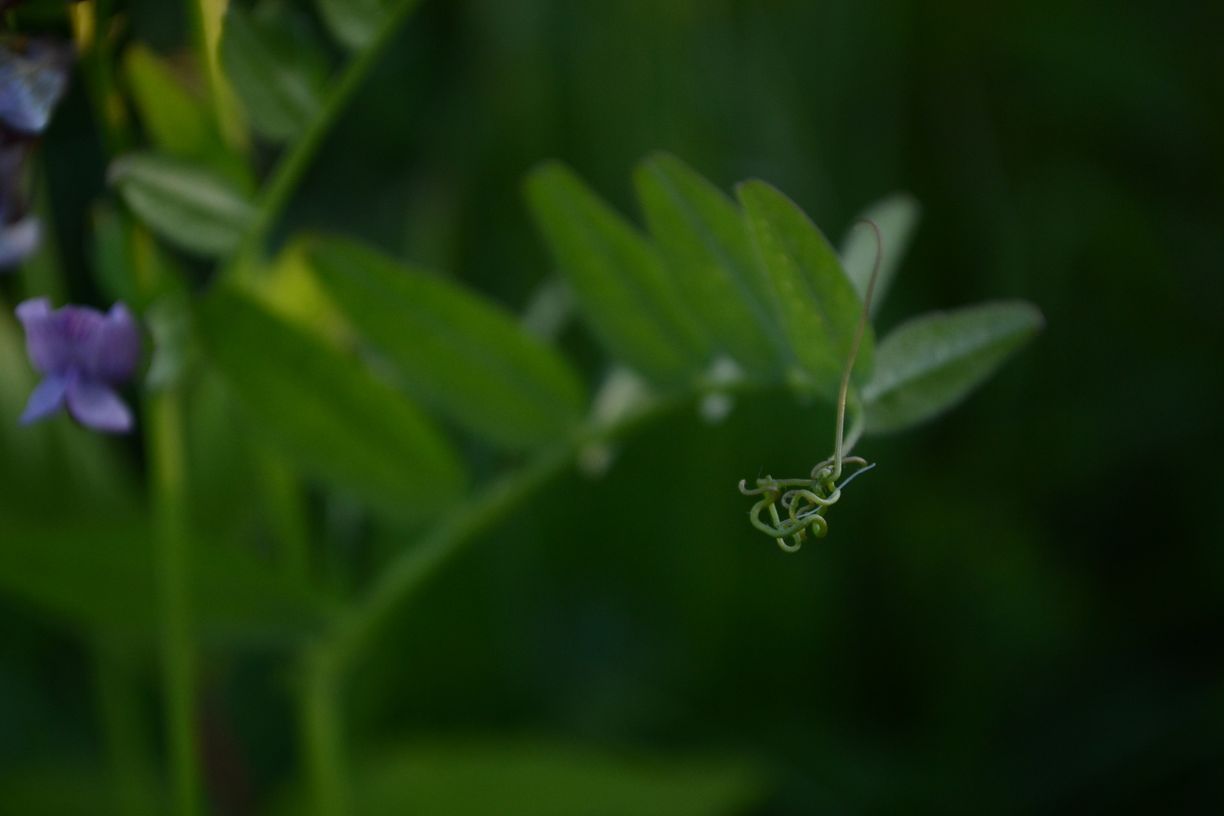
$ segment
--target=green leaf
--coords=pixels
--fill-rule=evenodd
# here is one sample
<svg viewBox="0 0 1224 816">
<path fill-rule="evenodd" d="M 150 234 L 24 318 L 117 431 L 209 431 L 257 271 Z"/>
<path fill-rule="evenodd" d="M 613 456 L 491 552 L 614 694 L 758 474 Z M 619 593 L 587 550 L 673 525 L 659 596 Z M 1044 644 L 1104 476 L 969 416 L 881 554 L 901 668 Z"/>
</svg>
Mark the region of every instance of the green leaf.
<svg viewBox="0 0 1224 816">
<path fill-rule="evenodd" d="M 389 0 L 316 0 L 319 12 L 338 41 L 351 50 L 358 50 L 368 45 L 375 37 L 388 15 Z"/>
<path fill-rule="evenodd" d="M 157 154 L 137 153 L 121 157 L 111 164 L 109 177 L 133 212 L 158 235 L 183 249 L 202 255 L 217 257 L 230 253 L 237 245 L 254 215 L 254 207 L 232 184 L 200 166 Z"/>
<path fill-rule="evenodd" d="M 870 220 L 879 228 L 882 247 L 877 246 L 874 232 L 862 224 L 853 224 L 843 240 L 841 256 L 843 266 L 861 300 L 865 297 L 877 254 L 881 249 L 879 273 L 871 307 L 871 316 L 875 315 L 890 289 L 897 270 L 909 246 L 920 217 L 920 208 L 916 199 L 906 193 L 895 193 L 872 205 L 859 215 L 859 219 Z"/>
<path fill-rule="evenodd" d="M 142 44 L 137 43 L 126 50 L 123 62 L 123 70 L 133 101 L 153 145 L 168 154 L 185 158 L 200 158 L 216 147 L 218 140 L 206 102 L 192 94 L 173 72 L 169 65 Z"/>
<path fill-rule="evenodd" d="M 318 114 L 327 77 L 327 66 L 311 40 L 309 33 L 292 14 L 250 16 L 241 8 L 232 4 L 227 9 L 220 47 L 221 64 L 241 103 L 251 125 L 262 135 L 272 140 L 287 141 L 300 134 Z"/>
<path fill-rule="evenodd" d="M 583 392 L 575 374 L 554 350 L 525 332 L 510 315 L 466 289 L 441 278 L 398 263 L 385 256 L 351 242 L 327 241 L 313 245 L 308 252 L 319 279 L 361 334 L 388 356 L 410 391 L 441 410 L 472 431 L 506 447 L 519 449 L 542 444 L 563 435 L 580 421 L 584 406 Z"/>
<path fill-rule="evenodd" d="M 1036 333 L 1043 326 L 1043 318 L 1036 308 L 1025 302 L 998 302 L 921 316 L 898 327 L 880 343 L 874 376 L 863 390 L 869 434 L 898 431 L 936 416 L 955 405 L 999 367 L 1003 361 Z"/>
<path fill-rule="evenodd" d="M 98 518 L 69 521 L 44 518 L 26 518 L 12 512 L 6 514 L 4 547 L 0 547 L 0 591 L 82 630 L 99 631 L 153 641 L 158 633 L 159 622 L 148 613 L 156 598 L 154 566 L 147 522 L 136 518 L 125 520 Z M 213 642 L 256 641 L 300 635 L 322 623 L 328 610 L 305 586 L 284 576 L 254 554 L 232 545 L 209 540 L 192 541 L 191 588 L 193 618 L 200 634 Z"/>
<path fill-rule="evenodd" d="M 650 231 L 665 256 L 670 270 L 709 336 L 755 378 L 764 379 L 777 373 L 785 360 L 783 341 L 770 313 L 768 284 L 759 268 L 742 214 L 734 202 L 709 182 L 678 159 L 666 154 L 656 154 L 641 164 L 635 174 L 636 187 Z"/>
<path fill-rule="evenodd" d="M 760 769 L 744 761 L 647 758 L 619 753 L 614 754 L 562 743 L 515 741 L 441 741 L 405 747 L 359 766 L 354 773 L 355 813 L 359 816 L 386 816 L 408 813 L 430 816 L 589 816 L 628 814 L 639 816 L 729 816 L 742 813 L 765 797 L 765 783 Z"/>
<path fill-rule="evenodd" d="M 658 384 L 669 385 L 689 380 L 708 360 L 708 348 L 681 292 L 667 274 L 658 251 L 631 226 L 593 194 L 567 167 L 551 162 L 535 170 L 528 179 L 527 193 L 536 221 L 594 331 L 611 353 Z"/>
<path fill-rule="evenodd" d="M 123 72 L 134 105 L 151 144 L 161 153 L 207 167 L 230 181 L 245 193 L 253 189 L 252 178 L 243 158 L 227 146 L 217 128 L 211 111 L 205 98 L 194 91 L 171 64 L 137 42 L 126 50 L 123 62 Z"/>
<path fill-rule="evenodd" d="M 800 369 L 792 374 L 796 386 L 812 389 L 830 399 L 836 393 L 863 308 L 836 255 L 822 233 L 792 200 L 763 181 L 748 181 L 736 187 L 761 264 L 769 284 L 772 306 Z M 854 371 L 856 381 L 865 381 L 873 365 L 873 332 L 866 328 Z"/>
<path fill-rule="evenodd" d="M 210 297 L 199 311 L 199 327 L 207 352 L 240 401 L 265 434 L 311 473 L 353 493 L 379 508 L 399 516 L 420 515 L 439 511 L 458 497 L 464 486 L 463 471 L 448 443 L 412 403 L 368 371 L 304 330 L 278 319 L 243 295 L 221 290 Z"/>
</svg>

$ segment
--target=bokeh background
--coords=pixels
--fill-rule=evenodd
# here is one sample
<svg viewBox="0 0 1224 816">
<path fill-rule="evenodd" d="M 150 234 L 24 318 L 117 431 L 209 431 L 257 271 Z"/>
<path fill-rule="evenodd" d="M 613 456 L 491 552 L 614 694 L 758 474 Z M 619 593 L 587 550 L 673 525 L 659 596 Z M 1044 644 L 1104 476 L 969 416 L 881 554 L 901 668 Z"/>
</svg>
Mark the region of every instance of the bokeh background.
<svg viewBox="0 0 1224 816">
<path fill-rule="evenodd" d="M 688 409 L 628 440 L 603 478 L 571 474 L 473 545 L 386 627 L 349 686 L 350 740 L 359 754 L 423 739 L 500 746 L 558 741 L 620 756 L 719 762 L 751 782 L 735 813 L 1215 812 L 1224 802 L 1224 543 L 1218 466 L 1224 329 L 1224 84 L 1218 45 L 1224 14 L 1210 3 L 908 2 L 901 0 L 425 0 L 326 145 L 285 227 L 344 232 L 451 275 L 518 311 L 553 270 L 521 196 L 524 176 L 537 161 L 560 157 L 636 220 L 629 173 L 645 153 L 666 148 L 724 187 L 756 175 L 784 189 L 835 239 L 863 206 L 897 189 L 922 202 L 923 222 L 877 326 L 883 331 L 911 313 L 1008 296 L 1033 300 L 1047 316 L 1047 330 L 965 405 L 922 429 L 860 447 L 881 465 L 835 509 L 830 537 L 788 557 L 749 527 L 735 482 L 762 472 L 803 473 L 830 448 L 832 413 L 777 394 L 742 400 L 727 422 L 710 426 Z M 105 785 L 104 699 L 95 662 L 98 643 L 24 598 L 0 593 L 0 811 L 7 806 L 93 767 Z M 296 772 L 293 670 L 281 649 L 256 645 L 205 654 L 201 665 L 210 783 L 217 812 L 256 813 L 277 805 Z M 88 245 L 90 206 L 107 195 L 104 151 L 79 82 L 44 140 L 42 152 L 59 253 L 75 300 L 95 298 Z M 354 588 L 402 542 L 356 530 L 341 511 L 329 522 L 344 543 L 317 554 L 324 584 Z M 168 55 L 189 40 L 186 4 L 129 0 L 132 36 Z M 21 450 L 7 449 L 0 474 L 0 543 L 18 500 L 73 515 L 24 485 Z M 145 697 L 144 739 L 157 750 L 158 695 L 151 657 L 125 663 Z M 603 355 L 578 323 L 562 339 L 593 387 L 603 372 Z M 115 443 L 138 473 L 140 443 Z M 197 495 L 203 505 L 236 512 L 221 496 Z"/>
</svg>

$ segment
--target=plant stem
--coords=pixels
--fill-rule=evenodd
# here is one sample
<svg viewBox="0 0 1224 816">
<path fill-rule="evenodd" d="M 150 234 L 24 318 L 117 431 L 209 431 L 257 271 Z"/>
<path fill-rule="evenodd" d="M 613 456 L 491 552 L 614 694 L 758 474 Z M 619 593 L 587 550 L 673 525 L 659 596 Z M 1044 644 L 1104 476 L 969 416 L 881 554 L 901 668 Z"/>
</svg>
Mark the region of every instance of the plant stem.
<svg viewBox="0 0 1224 816">
<path fill-rule="evenodd" d="M 377 628 L 404 599 L 410 596 L 469 542 L 507 515 L 539 488 L 569 465 L 576 451 L 566 444 L 549 450 L 516 472 L 494 482 L 473 500 L 466 502 L 442 520 L 422 541 L 407 549 L 389 565 L 362 599 L 350 608 L 325 642 L 324 651 L 329 664 L 340 670 L 347 666 Z"/>
<path fill-rule="evenodd" d="M 277 557 L 285 572 L 304 585 L 310 580 L 310 533 L 300 484 L 290 466 L 274 451 L 266 449 L 257 452 L 256 457 L 260 466 L 263 497 L 270 519 L 272 531 L 277 543 Z"/>
<path fill-rule="evenodd" d="M 388 12 L 375 37 L 346 66 L 332 87 L 319 113 L 278 163 L 262 192 L 255 217 L 240 246 L 222 272 L 223 279 L 239 275 L 246 261 L 257 256 L 288 204 L 325 139 L 354 95 L 393 39 L 400 26 L 420 0 L 398 0 Z"/>
<path fill-rule="evenodd" d="M 610 425 L 585 429 L 564 443 L 543 452 L 520 469 L 500 479 L 447 515 L 418 543 L 403 550 L 382 573 L 367 593 L 351 607 L 311 651 L 304 665 L 305 681 L 301 718 L 307 742 L 307 771 L 310 777 L 311 794 L 319 816 L 342 816 L 346 801 L 342 736 L 341 688 L 347 671 L 380 625 L 470 542 L 508 515 L 572 464 L 582 447 L 612 441 L 691 400 L 691 396 L 651 400 Z"/>
<path fill-rule="evenodd" d="M 235 99 L 220 65 L 219 47 L 228 0 L 196 0 L 192 4 L 193 21 L 200 69 L 205 73 L 208 95 L 217 129 L 227 145 L 240 149 L 245 147 L 246 137 L 235 111 Z"/>
<path fill-rule="evenodd" d="M 879 274 L 883 251 L 883 239 L 878 225 L 869 219 L 860 219 L 859 223 L 867 226 L 873 231 L 877 244 L 877 251 L 872 272 L 865 295 L 862 310 L 841 380 L 837 402 L 837 414 L 835 435 L 833 481 L 838 480 L 842 474 L 844 457 L 843 442 L 845 415 L 850 379 L 869 317 L 870 308 L 877 279 Z"/>
<path fill-rule="evenodd" d="M 307 658 L 302 703 L 301 723 L 308 776 L 311 782 L 310 800 L 314 805 L 314 812 L 322 816 L 345 816 L 349 811 L 344 781 L 346 768 L 344 760 L 342 725 L 342 710 L 335 667 L 323 652 L 310 651 Z"/>
<path fill-rule="evenodd" d="M 197 759 L 194 702 L 194 651 L 192 642 L 188 585 L 190 540 L 180 398 L 176 391 L 168 390 L 149 396 L 147 403 L 147 442 L 150 453 L 153 510 L 155 521 L 153 531 L 161 631 L 161 661 L 166 710 L 167 745 L 170 758 L 173 811 L 181 816 L 193 816 L 199 812 L 200 784 Z"/>
<path fill-rule="evenodd" d="M 480 533 L 492 526 L 570 464 L 575 450 L 565 445 L 546 453 L 512 475 L 495 482 L 481 494 L 445 518 L 418 544 L 406 549 L 380 576 L 370 591 L 343 616 L 333 632 L 308 653 L 301 715 L 311 796 L 317 816 L 343 816 L 348 813 L 342 726 L 341 686 L 346 669 L 382 621 Z"/>
<path fill-rule="evenodd" d="M 98 704 L 113 776 L 116 813 L 150 813 L 156 809 L 151 794 L 155 787 L 146 760 L 149 754 L 142 734 L 138 695 L 134 686 L 132 661 L 122 648 L 99 636 L 94 649 L 97 673 Z"/>
</svg>

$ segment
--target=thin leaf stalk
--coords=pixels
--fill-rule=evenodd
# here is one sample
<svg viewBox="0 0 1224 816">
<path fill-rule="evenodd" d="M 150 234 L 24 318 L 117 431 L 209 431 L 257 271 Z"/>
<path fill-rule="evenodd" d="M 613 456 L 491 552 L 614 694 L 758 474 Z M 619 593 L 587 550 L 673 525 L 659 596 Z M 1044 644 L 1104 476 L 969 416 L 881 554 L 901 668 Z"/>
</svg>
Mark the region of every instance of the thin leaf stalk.
<svg viewBox="0 0 1224 816">
<path fill-rule="evenodd" d="M 205 74 L 209 100 L 216 126 L 226 144 L 241 150 L 246 148 L 247 137 L 243 130 L 237 111 L 237 102 L 222 69 L 220 62 L 219 47 L 229 0 L 195 0 L 192 4 L 192 13 L 200 68 Z"/>
<path fill-rule="evenodd" d="M 166 742 L 169 755 L 173 811 L 180 816 L 196 816 L 200 811 L 200 784 L 195 717 L 195 650 L 191 632 L 189 584 L 190 542 L 181 398 L 175 389 L 149 395 L 146 404 L 146 439 L 151 461 L 151 497 L 155 522 L 153 532 L 157 592 L 161 623 L 160 642 L 161 670 L 166 712 Z"/>
<path fill-rule="evenodd" d="M 303 665 L 305 690 L 300 715 L 306 735 L 308 787 L 317 803 L 318 816 L 340 816 L 348 799 L 342 770 L 345 766 L 342 738 L 342 687 L 347 674 L 382 623 L 407 602 L 472 541 L 518 509 L 573 464 L 582 448 L 614 441 L 691 401 L 692 393 L 649 401 L 612 424 L 584 428 L 556 447 L 547 449 L 516 471 L 497 480 L 475 496 L 443 517 L 418 543 L 404 548 L 362 597 L 352 604 L 337 623 L 311 649 Z M 743 381 L 732 386 L 722 385 L 722 392 L 747 390 L 755 386 Z"/>
<path fill-rule="evenodd" d="M 865 331 L 874 292 L 880 270 L 883 251 L 883 240 L 881 232 L 877 224 L 869 219 L 861 219 L 859 223 L 868 227 L 873 231 L 877 242 L 877 249 L 872 272 L 865 295 L 862 309 L 840 384 L 838 397 L 834 453 L 834 464 L 832 479 L 836 481 L 841 478 L 845 451 L 843 445 L 846 407 L 848 402 L 850 380 Z"/>
<path fill-rule="evenodd" d="M 334 663 L 325 652 L 310 651 L 307 658 L 304 686 L 301 699 L 302 709 L 301 724 L 310 799 L 318 816 L 346 816 L 350 811 L 345 779 L 346 766 L 343 749 L 342 705 Z"/>
<path fill-rule="evenodd" d="M 401 25 L 418 4 L 419 0 L 397 0 L 387 14 L 375 37 L 347 65 L 331 88 L 317 115 L 277 164 L 262 192 L 255 216 L 240 245 L 222 272 L 223 279 L 236 277 L 249 267 L 249 261 L 257 258 L 269 236 L 279 221 L 325 140 L 356 92 L 393 40 Z"/>
<path fill-rule="evenodd" d="M 115 813 L 149 813 L 156 809 L 150 795 L 154 789 L 154 777 L 149 762 L 150 754 L 142 734 L 141 697 L 134 681 L 135 662 L 120 644 L 100 636 L 94 646 L 97 702 L 107 754 L 112 775 Z"/>
</svg>

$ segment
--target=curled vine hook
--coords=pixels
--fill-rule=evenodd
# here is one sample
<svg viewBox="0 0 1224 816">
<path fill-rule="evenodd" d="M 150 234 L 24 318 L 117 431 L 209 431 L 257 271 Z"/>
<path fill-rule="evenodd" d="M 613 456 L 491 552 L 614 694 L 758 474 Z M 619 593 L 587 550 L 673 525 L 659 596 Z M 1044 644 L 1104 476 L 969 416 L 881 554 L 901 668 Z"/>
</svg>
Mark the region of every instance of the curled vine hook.
<svg viewBox="0 0 1224 816">
<path fill-rule="evenodd" d="M 865 331 L 883 252 L 883 240 L 879 226 L 867 218 L 858 221 L 873 230 L 876 241 L 877 250 L 872 272 L 865 295 L 861 314 L 842 375 L 838 392 L 833 455 L 814 465 L 807 479 L 775 479 L 771 476 L 756 480 L 756 488 L 748 488 L 746 479 L 739 482 L 739 489 L 742 495 L 759 497 L 749 512 L 750 520 L 754 527 L 773 538 L 782 550 L 789 553 L 798 551 L 808 536 L 819 538 L 828 534 L 828 523 L 824 513 L 840 500 L 844 488 L 860 475 L 876 467 L 861 457 L 846 455 L 862 433 L 863 415 L 861 408 L 856 413 L 848 441 L 845 434 L 845 417 L 850 395 L 849 389 L 850 379 Z M 847 465 L 856 466 L 856 470 L 843 480 L 843 472 Z M 778 509 L 779 503 L 786 514 L 785 520 Z"/>
</svg>

